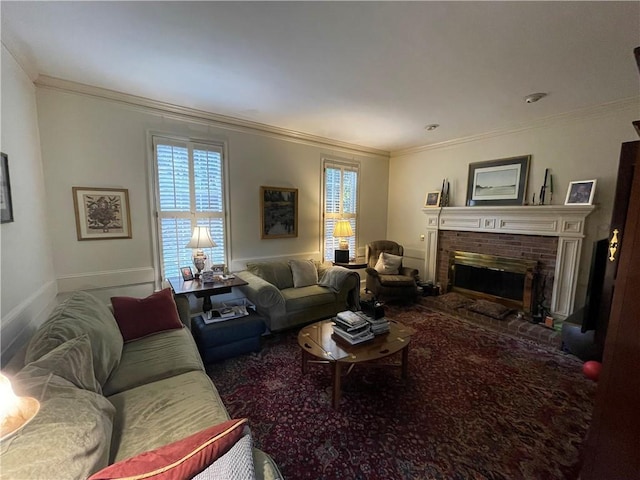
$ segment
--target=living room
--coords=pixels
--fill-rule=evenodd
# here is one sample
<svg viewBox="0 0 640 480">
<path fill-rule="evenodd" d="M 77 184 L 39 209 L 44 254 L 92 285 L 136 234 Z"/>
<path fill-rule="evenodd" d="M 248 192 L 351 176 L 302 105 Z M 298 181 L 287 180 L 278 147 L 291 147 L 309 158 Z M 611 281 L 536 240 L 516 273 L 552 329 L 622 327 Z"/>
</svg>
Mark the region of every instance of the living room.
<svg viewBox="0 0 640 480">
<path fill-rule="evenodd" d="M 638 115 L 638 98 L 629 96 L 595 106 L 536 119 L 521 125 L 489 132 L 477 127 L 473 135 L 433 143 L 425 132 L 425 144 L 391 150 L 323 139 L 317 136 L 279 134 L 278 130 L 259 130 L 253 122 L 222 123 L 217 115 L 168 104 L 150 92 L 144 98 L 40 75 L 27 61 L 20 44 L 6 27 L 3 32 L 3 151 L 9 154 L 15 222 L 3 226 L 2 353 L 11 351 L 10 345 L 26 324 L 42 322 L 58 296 L 77 289 L 93 289 L 105 300 L 115 294 L 145 295 L 158 288 L 149 176 L 149 131 L 226 141 L 229 155 L 229 247 L 227 262 L 232 271 L 241 269 L 248 259 L 321 256 L 320 230 L 321 162 L 326 156 L 359 161 L 361 170 L 357 255 L 362 257 L 367 241 L 390 237 L 405 246 L 408 265 L 419 269 L 425 279 L 425 217 L 422 207 L 426 191 L 439 190 L 444 177 L 450 181 L 450 206 L 465 206 L 468 163 L 525 155 L 532 155 L 528 184 L 529 196 L 543 184 L 545 169 L 552 171 L 555 188 L 552 204 L 562 205 L 569 181 L 597 178 L 596 208 L 587 219 L 574 305 L 583 304 L 592 242 L 608 235 L 620 143 L 634 139 L 632 122 Z M 71 190 L 72 186 L 97 186 L 127 188 L 131 199 L 132 239 L 100 242 L 79 242 L 76 238 Z M 301 195 L 298 238 L 260 240 L 258 194 L 261 184 L 298 188 Z M 28 292 L 8 272 L 32 272 Z M 529 106 L 521 99 L 531 86 L 516 94 L 519 110 L 537 108 L 554 96 Z M 625 75 L 634 76 L 632 52 L 615 52 L 628 63 Z M 611 11 L 624 18 L 624 4 Z"/>
<path fill-rule="evenodd" d="M 522 122 L 469 127 L 466 134 L 434 141 L 423 129 L 426 123 L 442 123 L 435 136 L 448 127 L 436 114 L 457 100 L 446 98 L 417 126 L 425 141 L 408 144 L 366 144 L 355 133 L 350 141 L 330 135 L 337 130 L 327 127 L 329 134 L 313 133 L 241 118 L 229 119 L 215 111 L 202 110 L 158 94 L 163 89 L 151 86 L 143 93 L 119 90 L 116 83 L 88 84 L 43 71 L 31 62 L 27 40 L 11 37 L 11 28 L 2 30 L 2 152 L 8 154 L 14 221 L 2 225 L 2 271 L 1 334 L 3 363 L 11 357 L 60 300 L 76 290 L 87 290 L 106 302 L 114 295 L 147 296 L 159 287 L 152 205 L 149 131 L 224 142 L 227 148 L 229 171 L 229 245 L 226 264 L 235 272 L 254 259 L 321 258 L 321 191 L 323 158 L 346 159 L 360 163 L 360 192 L 357 255 L 362 256 L 369 240 L 393 239 L 404 245 L 406 262 L 424 275 L 426 219 L 423 207 L 426 192 L 439 190 L 445 177 L 451 184 L 450 206 L 465 206 L 469 163 L 531 154 L 527 199 L 543 185 L 546 168 L 552 172 L 555 191 L 551 204 L 562 205 L 570 181 L 597 179 L 594 211 L 587 218 L 574 304 L 579 307 L 585 299 L 592 242 L 608 235 L 621 143 L 637 139 L 632 125 L 640 110 L 633 47 L 637 46 L 637 3 L 624 1 L 607 7 L 596 1 L 594 8 L 611 8 L 609 33 L 618 32 L 609 51 L 606 38 L 594 37 L 605 45 L 600 57 L 615 56 L 625 67 L 611 72 L 607 63 L 592 64 L 589 80 L 604 85 L 616 77 L 637 88 L 601 102 L 544 114 L 545 102 L 564 104 L 558 87 L 538 103 L 525 104 L 524 95 L 548 89 L 533 65 L 527 73 L 536 79 L 517 91 L 504 92 L 494 109 L 526 111 Z M 131 207 L 132 239 L 87 242 L 77 241 L 72 194 L 72 186 L 128 188 Z M 299 232 L 296 238 L 262 240 L 260 236 L 259 187 L 265 185 L 297 188 L 300 193 Z M 465 61 L 457 60 L 452 66 L 452 80 L 473 74 L 465 69 Z M 575 58 L 565 58 L 567 65 L 590 62 L 586 43 Z M 69 33 L 69 43 L 82 42 L 82 33 Z M 6 17 L 11 2 L 2 2 L 4 28 Z M 267 86 L 256 86 L 262 96 L 269 96 Z M 104 77 L 109 78 L 109 64 L 101 65 Z M 493 79 L 477 77 L 479 87 Z M 363 112 L 348 118 L 356 125 Z M 375 103 L 365 113 L 375 116 Z M 465 109 L 487 108 L 464 104 Z M 570 85 L 565 85 L 564 94 L 571 94 Z M 472 95 L 483 96 L 482 87 Z M 403 67 L 389 62 L 393 70 Z M 323 118 L 330 123 L 331 112 Z"/>
</svg>

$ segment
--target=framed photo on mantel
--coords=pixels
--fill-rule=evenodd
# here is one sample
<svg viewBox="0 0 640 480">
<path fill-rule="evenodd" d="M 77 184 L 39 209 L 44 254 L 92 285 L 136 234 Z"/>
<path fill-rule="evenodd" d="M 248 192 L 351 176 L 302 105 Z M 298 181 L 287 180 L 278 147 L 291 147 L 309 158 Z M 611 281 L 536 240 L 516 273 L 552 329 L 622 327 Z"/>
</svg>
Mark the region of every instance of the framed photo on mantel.
<svg viewBox="0 0 640 480">
<path fill-rule="evenodd" d="M 597 180 L 572 181 L 569 185 L 565 202 L 565 205 L 592 205 L 595 192 L 595 188 Z"/>
<path fill-rule="evenodd" d="M 440 206 L 441 191 L 433 191 L 433 192 L 429 192 L 426 194 L 425 201 L 423 207 L 424 208 L 436 208 Z"/>
<path fill-rule="evenodd" d="M 469 168 L 466 205 L 470 206 L 491 205 L 523 205 L 526 197 L 526 191 L 531 155 L 521 156 L 474 163 L 469 164 Z"/>
</svg>

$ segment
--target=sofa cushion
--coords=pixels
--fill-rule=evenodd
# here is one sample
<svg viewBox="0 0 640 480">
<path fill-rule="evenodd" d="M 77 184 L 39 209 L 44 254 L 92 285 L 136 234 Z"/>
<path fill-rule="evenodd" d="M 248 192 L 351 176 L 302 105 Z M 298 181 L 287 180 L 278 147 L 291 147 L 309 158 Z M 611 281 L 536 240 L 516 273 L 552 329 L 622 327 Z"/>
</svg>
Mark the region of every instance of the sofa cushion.
<svg viewBox="0 0 640 480">
<path fill-rule="evenodd" d="M 104 395 L 109 396 L 145 384 L 190 371 L 205 370 L 191 333 L 187 328 L 169 330 L 125 343 L 120 364 L 114 371 L 103 387 Z"/>
<path fill-rule="evenodd" d="M 395 274 L 385 274 L 383 275 L 379 275 L 379 280 L 381 285 L 385 287 L 401 287 L 414 286 L 416 285 L 415 278 L 403 275 Z"/>
<path fill-rule="evenodd" d="M 91 344 L 88 335 L 84 334 L 60 345 L 53 350 L 37 360 L 26 365 L 21 371 L 21 377 L 41 377 L 54 374 L 70 382 L 78 388 L 88 390 L 102 395 L 102 389 L 95 377 L 93 363 Z"/>
<path fill-rule="evenodd" d="M 402 265 L 402 256 L 395 255 L 385 252 L 381 252 L 379 256 L 376 264 L 374 268 L 378 273 L 383 274 L 398 274 L 400 269 Z"/>
<path fill-rule="evenodd" d="M 119 461 L 162 446 L 229 419 L 228 414 L 215 387 L 204 371 L 193 371 L 136 387 L 108 397 L 116 409 L 110 459 L 111 463 Z"/>
<path fill-rule="evenodd" d="M 166 288 L 145 298 L 139 298 L 119 296 L 111 298 L 115 318 L 122 334 L 124 341 L 128 342 L 152 334 L 166 330 L 182 328 L 182 323 L 170 288 Z"/>
<path fill-rule="evenodd" d="M 0 460 L 3 478 L 28 479 L 42 479 L 85 478 L 108 465 L 109 452 L 114 413 L 114 407 L 106 398 L 94 392 L 78 388 L 67 380 L 52 373 L 43 374 L 27 366 L 14 377 L 13 384 L 16 394 L 33 396 L 39 400 L 41 405 L 38 413 L 30 422 L 14 435 L 0 443 Z"/>
<path fill-rule="evenodd" d="M 230 420 L 203 430 L 178 441 L 165 445 L 159 448 L 116 463 L 91 476 L 89 480 L 108 480 L 120 478 L 148 478 L 168 480 L 180 480 L 192 477 L 201 472 L 217 459 L 229 451 L 243 435 L 247 419 Z"/>
<path fill-rule="evenodd" d="M 247 270 L 257 276 L 276 286 L 280 290 L 293 287 L 294 286 L 292 273 L 289 264 L 284 261 L 278 261 L 274 262 L 263 262 L 247 263 Z"/>
<path fill-rule="evenodd" d="M 62 303 L 56 307 L 50 316 L 38 329 L 28 344 L 25 359 L 25 363 L 33 362 L 63 343 L 86 333 L 90 341 L 93 358 L 93 365 L 95 377 L 102 386 L 119 363 L 123 345 L 123 339 L 117 324 L 112 314 L 106 305 L 102 304 L 97 298 L 83 291 L 79 291 L 74 293 Z"/>
<path fill-rule="evenodd" d="M 337 295 L 327 288 L 315 285 L 305 287 L 285 289 L 281 292 L 285 300 L 286 308 L 288 312 L 303 310 L 308 309 L 313 309 L 315 306 L 335 303 Z"/>
<path fill-rule="evenodd" d="M 290 260 L 289 263 L 292 273 L 294 288 L 298 288 L 318 284 L 318 272 L 315 265 L 312 260 Z"/>
</svg>

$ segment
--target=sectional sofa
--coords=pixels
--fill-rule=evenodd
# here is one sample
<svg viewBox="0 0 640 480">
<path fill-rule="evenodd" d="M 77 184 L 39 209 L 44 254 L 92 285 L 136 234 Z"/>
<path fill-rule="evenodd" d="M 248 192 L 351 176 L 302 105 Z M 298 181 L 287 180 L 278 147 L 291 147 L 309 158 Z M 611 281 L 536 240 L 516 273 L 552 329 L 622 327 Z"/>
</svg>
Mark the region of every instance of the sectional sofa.
<svg viewBox="0 0 640 480">
<path fill-rule="evenodd" d="M 214 385 L 206 373 L 190 331 L 181 322 L 172 292 L 168 288 L 145 299 L 112 298 L 113 311 L 87 292 L 76 292 L 54 310 L 49 318 L 35 333 L 27 347 L 22 368 L 11 377 L 15 394 L 36 397 L 42 406 L 33 420 L 16 433 L 0 442 L 0 461 L 2 477 L 16 479 L 103 479 L 151 475 L 154 471 L 169 474 L 166 478 L 252 478 L 274 480 L 282 478 L 274 461 L 265 453 L 252 447 L 249 424 L 245 419 L 231 419 Z"/>
</svg>

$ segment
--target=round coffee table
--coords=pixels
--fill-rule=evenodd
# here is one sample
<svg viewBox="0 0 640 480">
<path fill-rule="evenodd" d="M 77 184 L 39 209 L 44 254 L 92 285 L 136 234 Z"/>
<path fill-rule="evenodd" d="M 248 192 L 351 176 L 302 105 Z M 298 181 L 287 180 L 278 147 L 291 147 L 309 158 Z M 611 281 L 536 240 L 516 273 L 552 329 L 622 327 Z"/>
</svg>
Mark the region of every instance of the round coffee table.
<svg viewBox="0 0 640 480">
<path fill-rule="evenodd" d="M 403 379 L 408 376 L 408 356 L 410 339 L 415 330 L 393 320 L 389 321 L 390 332 L 378 335 L 372 340 L 352 346 L 347 342 L 333 333 L 333 321 L 329 319 L 311 324 L 301 329 L 298 335 L 298 343 L 302 352 L 302 373 L 307 373 L 309 363 L 330 364 L 332 379 L 332 404 L 334 408 L 338 407 L 341 395 L 341 380 L 343 368 L 347 366 L 351 369 L 355 364 L 368 362 L 389 356 L 402 351 L 401 363 L 384 366 L 400 367 Z"/>
</svg>

